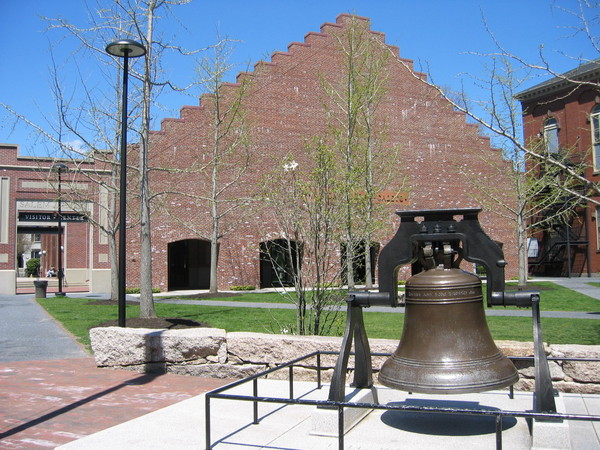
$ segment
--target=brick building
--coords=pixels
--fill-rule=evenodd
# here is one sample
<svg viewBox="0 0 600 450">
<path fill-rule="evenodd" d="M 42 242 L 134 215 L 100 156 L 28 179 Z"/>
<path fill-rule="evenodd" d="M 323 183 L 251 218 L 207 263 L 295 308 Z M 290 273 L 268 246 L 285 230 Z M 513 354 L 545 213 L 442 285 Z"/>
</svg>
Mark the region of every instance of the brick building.
<svg viewBox="0 0 600 450">
<path fill-rule="evenodd" d="M 385 129 L 386 146 L 401 148 L 399 157 L 388 164 L 397 167 L 398 177 L 408 176 L 408 187 L 401 203 L 389 202 L 389 224 L 379 237 L 381 246 L 395 233 L 398 223 L 394 210 L 402 209 L 464 208 L 478 206 L 477 193 L 468 180 L 469 175 L 489 184 L 506 185 L 496 171 L 479 157 L 483 154 L 501 164 L 501 153 L 491 148 L 489 139 L 480 135 L 477 126 L 466 122 L 464 115 L 456 111 L 433 89 L 421 81 L 426 75 L 413 70 L 413 61 L 399 57 L 398 47 L 383 45 L 390 56 L 385 67 L 387 91 L 378 108 L 379 125 Z M 236 83 L 223 85 L 222 92 L 231 99 L 248 80 L 248 89 L 243 101 L 246 121 L 249 129 L 249 166 L 235 190 L 238 197 L 253 196 L 261 179 L 288 159 L 294 161 L 301 168 L 308 163 L 303 156 L 304 143 L 313 137 L 325 134 L 331 113 L 322 86 L 334 82 L 344 76 L 339 37 L 355 20 L 369 27 L 368 19 L 341 14 L 334 23 L 324 23 L 318 32 L 309 32 L 302 42 L 291 42 L 286 52 L 275 52 L 270 60 L 257 63 L 251 73 L 239 73 Z M 212 98 L 204 95 L 197 106 L 182 106 L 179 118 L 164 119 L 160 130 L 152 132 L 149 152 L 150 166 L 162 170 L 153 170 L 150 175 L 151 192 L 170 192 L 161 196 L 152 213 L 153 284 L 162 290 L 208 288 L 210 217 L 209 205 L 191 197 L 210 190 L 209 178 L 191 168 L 200 166 L 210 158 L 212 123 L 214 114 Z M 267 209 L 255 202 L 250 203 L 238 213 L 228 218 L 222 226 L 235 228 L 219 241 L 219 289 L 239 285 L 267 286 L 271 280 L 266 272 L 273 269 L 260 258 L 261 249 L 283 237 L 276 220 L 277 211 Z M 515 236 L 513 226 L 499 215 L 487 211 L 481 214 L 482 226 L 492 238 L 504 244 L 508 276 L 516 276 L 517 266 Z M 131 231 L 129 237 L 128 285 L 139 283 L 137 232 Z M 385 34 L 368 30 L 369 38 L 385 42 Z M 504 190 L 509 202 L 513 194 Z"/>
<path fill-rule="evenodd" d="M 108 243 L 105 235 L 97 230 L 87 219 L 99 220 L 100 214 L 96 185 L 90 182 L 86 173 L 104 176 L 94 163 L 86 161 L 78 161 L 76 168 L 72 161 L 62 161 L 46 158 L 20 156 L 18 145 L 0 144 L 0 294 L 14 294 L 18 287 L 26 289 L 32 287 L 32 283 L 22 279 L 21 284 L 17 284 L 17 275 L 24 276 L 23 270 L 24 262 L 23 252 L 30 252 L 30 248 L 19 243 L 26 238 L 36 242 L 35 253 L 24 256 L 40 257 L 42 277 L 50 267 L 63 267 L 65 290 L 90 290 L 96 292 L 110 292 L 110 268 L 108 260 Z M 58 179 L 54 165 L 63 162 L 70 170 L 61 173 L 61 194 L 63 263 L 59 264 L 57 211 L 58 213 Z M 79 199 L 76 206 L 68 200 Z"/>
<path fill-rule="evenodd" d="M 415 71 L 411 60 L 400 58 L 398 48 L 385 44 L 385 34 L 370 30 L 368 19 L 341 14 L 334 23 L 324 23 L 318 32 L 309 32 L 302 42 L 291 42 L 286 52 L 275 52 L 270 60 L 257 63 L 251 73 L 239 73 L 236 83 L 224 83 L 221 92 L 230 100 L 250 81 L 242 104 L 248 131 L 247 154 L 248 167 L 232 188 L 231 198 L 247 198 L 248 202 L 223 221 L 222 227 L 232 229 L 219 240 L 219 289 L 227 289 L 237 285 L 267 286 L 274 283 L 273 268 L 260 254 L 284 236 L 278 222 L 278 212 L 258 201 L 261 182 L 288 161 L 293 161 L 302 170 L 309 162 L 305 154 L 306 142 L 315 137 L 325 135 L 334 113 L 322 86 L 333 85 L 345 75 L 339 38 L 356 21 L 367 28 L 369 38 L 377 40 L 389 57 L 385 65 L 386 91 L 377 109 L 376 124 L 387 148 L 399 148 L 399 154 L 385 163 L 399 180 L 406 176 L 407 182 L 402 196 L 386 195 L 402 188 L 401 183 L 391 183 L 390 191 L 378 193 L 387 208 L 386 225 L 376 238 L 381 247 L 395 234 L 399 222 L 394 212 L 399 209 L 463 208 L 481 206 L 469 177 L 490 185 L 507 186 L 506 181 L 485 159 L 503 164 L 501 153 L 490 147 L 489 138 L 479 135 L 478 126 L 466 122 L 464 114 L 456 111 L 432 88 L 421 81 L 427 76 Z M 211 97 L 203 95 L 198 106 L 182 106 L 179 118 L 164 119 L 160 129 L 151 133 L 149 150 L 150 188 L 155 197 L 151 216 L 153 271 L 153 285 L 163 290 L 208 288 L 210 251 L 209 238 L 211 219 L 208 203 L 199 198 L 210 190 L 210 179 L 198 169 L 209 156 L 214 109 Z M 20 157 L 17 145 L 1 145 L 0 151 L 0 289 L 2 293 L 15 293 L 18 269 L 17 235 L 39 234 L 49 250 L 57 228 L 56 223 L 42 218 L 57 211 L 56 178 L 50 167 L 56 162 L 46 158 Z M 88 288 L 94 292 L 109 292 L 110 272 L 107 237 L 88 221 L 63 223 L 66 282 Z M 65 192 L 83 192 L 88 198 L 85 215 L 97 221 L 103 221 L 100 207 L 107 198 L 98 191 L 98 185 L 87 180 L 85 171 L 103 172 L 91 162 L 80 161 L 63 184 Z M 485 210 L 480 216 L 482 226 L 493 239 L 503 243 L 509 278 L 517 274 L 516 241 L 513 224 L 493 212 Z M 139 232 L 134 227 L 128 234 L 127 286 L 139 286 Z M 129 223 L 136 225 L 135 190 L 132 186 L 128 200 Z M 343 243 L 333 243 L 338 248 L 341 264 Z M 512 192 L 503 189 L 508 202 L 513 199 Z M 64 212 L 78 213 L 66 203 Z M 136 164 L 132 153 L 129 164 Z"/>
<path fill-rule="evenodd" d="M 548 80 L 519 93 L 517 97 L 521 101 L 524 118 L 524 135 L 526 142 L 543 141 L 548 156 L 570 150 L 573 160 L 585 162 L 585 178 L 594 183 L 600 182 L 600 59 L 584 64 L 560 76 Z M 589 201 L 572 216 L 567 226 L 557 226 L 536 236 L 538 251 L 530 254 L 530 273 L 554 276 L 593 274 L 600 272 L 600 224 L 598 220 L 600 207 Z M 594 200 L 599 201 L 600 197 L 596 196 Z"/>
</svg>

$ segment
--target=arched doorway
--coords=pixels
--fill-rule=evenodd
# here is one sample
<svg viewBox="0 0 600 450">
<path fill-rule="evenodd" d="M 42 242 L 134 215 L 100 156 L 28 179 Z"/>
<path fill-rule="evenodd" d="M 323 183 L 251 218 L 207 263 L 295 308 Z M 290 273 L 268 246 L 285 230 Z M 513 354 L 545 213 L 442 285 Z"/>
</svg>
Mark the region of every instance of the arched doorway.
<svg viewBox="0 0 600 450">
<path fill-rule="evenodd" d="M 298 267 L 298 246 L 296 242 L 285 239 L 276 239 L 260 243 L 260 288 L 274 287 L 291 286 L 294 284 L 294 277 L 297 272 Z"/>
<path fill-rule="evenodd" d="M 168 290 L 208 289 L 210 286 L 210 242 L 199 239 L 187 239 L 168 243 Z"/>
</svg>

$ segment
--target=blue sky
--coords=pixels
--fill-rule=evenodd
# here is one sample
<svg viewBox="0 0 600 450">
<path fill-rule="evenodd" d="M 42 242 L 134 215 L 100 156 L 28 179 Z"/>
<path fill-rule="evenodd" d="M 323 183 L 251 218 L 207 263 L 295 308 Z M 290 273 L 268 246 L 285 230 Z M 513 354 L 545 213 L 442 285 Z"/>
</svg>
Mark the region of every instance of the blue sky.
<svg viewBox="0 0 600 450">
<path fill-rule="evenodd" d="M 402 57 L 414 59 L 416 68 L 428 66 L 435 83 L 457 89 L 463 82 L 470 97 L 477 101 L 485 100 L 485 93 L 472 86 L 465 74 L 477 76 L 484 73 L 483 59 L 472 54 L 494 51 L 493 44 L 484 27 L 482 17 L 486 18 L 489 27 L 503 46 L 526 60 L 537 61 L 540 44 L 544 46 L 544 53 L 557 71 L 564 72 L 576 66 L 578 57 L 594 59 L 599 57 L 583 36 L 571 36 L 570 27 L 578 22 L 559 8 L 578 9 L 576 0 L 505 0 L 501 1 L 469 0 L 433 0 L 425 1 L 403 0 L 311 0 L 299 1 L 269 0 L 194 0 L 188 5 L 174 8 L 173 12 L 180 20 L 158 22 L 165 37 L 188 48 L 203 48 L 215 42 L 217 33 L 240 41 L 233 56 L 241 71 L 249 63 L 268 58 L 275 50 L 285 51 L 290 42 L 303 40 L 306 33 L 319 30 L 321 23 L 334 21 L 339 13 L 352 13 L 371 18 L 371 29 L 386 33 L 386 42 L 398 46 Z M 50 47 L 62 37 L 60 32 L 45 32 L 46 24 L 39 16 L 62 17 L 77 25 L 86 25 L 86 11 L 83 0 L 0 0 L 0 62 L 0 101 L 43 126 L 52 120 L 54 109 L 50 86 Z M 21 144 L 21 154 L 41 154 L 45 151 L 30 130 L 0 111 L 0 142 Z M 154 111 L 154 129 L 158 128 L 163 117 L 177 117 L 179 108 L 187 104 L 197 104 L 196 98 L 179 94 L 165 96 L 160 101 L 166 105 L 166 111 Z M 169 59 L 169 70 L 181 85 L 194 79 L 194 62 Z M 68 51 L 63 52 L 55 45 L 54 58 L 67 84 L 73 67 Z M 105 79 L 97 78 L 92 68 L 82 75 L 91 83 L 106 83 Z M 67 37 L 64 42 L 72 48 L 74 42 Z M 80 62 L 81 71 L 86 71 L 85 62 Z"/>
</svg>

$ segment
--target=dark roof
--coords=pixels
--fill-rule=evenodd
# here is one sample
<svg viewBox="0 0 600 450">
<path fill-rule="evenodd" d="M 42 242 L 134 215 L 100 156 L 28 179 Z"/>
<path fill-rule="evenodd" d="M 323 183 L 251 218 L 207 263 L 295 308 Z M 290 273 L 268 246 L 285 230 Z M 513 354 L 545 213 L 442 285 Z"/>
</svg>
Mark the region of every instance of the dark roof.
<svg viewBox="0 0 600 450">
<path fill-rule="evenodd" d="M 527 101 L 572 87 L 574 80 L 578 82 L 596 80 L 600 79 L 600 58 L 581 65 L 563 74 L 529 88 L 517 94 L 515 98 L 521 101 Z"/>
</svg>

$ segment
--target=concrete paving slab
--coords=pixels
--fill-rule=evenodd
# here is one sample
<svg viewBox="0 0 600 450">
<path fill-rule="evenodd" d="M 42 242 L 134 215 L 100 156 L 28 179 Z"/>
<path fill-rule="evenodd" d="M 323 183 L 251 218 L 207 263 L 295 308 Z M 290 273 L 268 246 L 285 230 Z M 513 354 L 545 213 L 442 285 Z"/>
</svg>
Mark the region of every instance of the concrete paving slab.
<svg viewBox="0 0 600 450">
<path fill-rule="evenodd" d="M 600 422 L 569 421 L 569 425 L 572 448 L 583 449 L 596 449 L 600 448 Z M 562 395 L 566 409 L 569 413 L 575 414 L 600 415 L 600 396 L 596 395 L 566 393 Z"/>
<path fill-rule="evenodd" d="M 73 358 L 81 358 L 88 357 L 89 353 L 57 322 L 30 296 L 24 295 L 0 295 L 0 362 L 15 361 L 62 359 Z"/>
<path fill-rule="evenodd" d="M 495 418 L 491 416 L 454 416 L 436 413 L 419 413 L 375 410 L 345 435 L 345 449 L 425 448 L 436 449 L 496 448 Z M 315 406 L 259 403 L 260 424 L 252 425 L 252 402 L 223 399 L 211 399 L 211 441 L 214 448 L 225 449 L 338 449 L 338 438 L 311 435 L 311 417 Z M 169 449 L 205 448 L 205 396 L 201 395 L 65 445 L 59 448 L 68 450 L 118 448 Z M 410 394 L 385 388 L 377 388 L 380 403 L 476 409 L 524 411 L 532 410 L 532 393 L 515 392 L 515 399 L 509 399 L 507 391 L 503 391 L 445 396 Z M 530 429 L 525 419 L 505 418 L 503 422 L 502 444 L 507 449 L 530 449 L 532 443 Z M 596 427 L 575 427 L 569 421 L 572 448 L 578 450 L 600 448 Z M 260 380 L 259 396 L 286 397 L 288 386 L 286 381 Z M 296 382 L 293 391 L 304 399 L 325 400 L 328 392 L 328 388 L 317 390 L 314 383 Z M 600 409 L 600 397 L 569 394 L 568 402 L 591 413 Z M 251 385 L 247 384 L 227 392 L 250 396 Z"/>
</svg>

